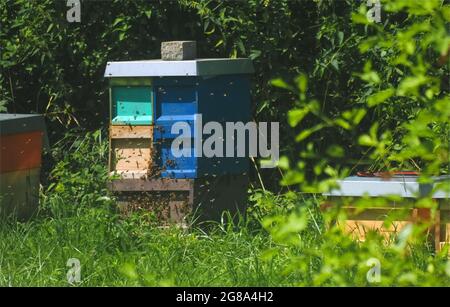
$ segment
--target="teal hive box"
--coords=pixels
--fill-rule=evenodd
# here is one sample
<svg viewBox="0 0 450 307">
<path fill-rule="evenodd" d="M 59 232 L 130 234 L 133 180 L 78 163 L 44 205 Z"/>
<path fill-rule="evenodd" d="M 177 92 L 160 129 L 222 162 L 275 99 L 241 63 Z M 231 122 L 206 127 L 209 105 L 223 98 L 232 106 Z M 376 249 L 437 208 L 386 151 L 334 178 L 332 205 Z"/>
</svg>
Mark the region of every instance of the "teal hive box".
<svg viewBox="0 0 450 307">
<path fill-rule="evenodd" d="M 116 86 L 111 89 L 112 105 L 112 124 L 129 125 L 149 125 L 153 123 L 153 103 L 151 87 L 137 86 Z"/>
</svg>

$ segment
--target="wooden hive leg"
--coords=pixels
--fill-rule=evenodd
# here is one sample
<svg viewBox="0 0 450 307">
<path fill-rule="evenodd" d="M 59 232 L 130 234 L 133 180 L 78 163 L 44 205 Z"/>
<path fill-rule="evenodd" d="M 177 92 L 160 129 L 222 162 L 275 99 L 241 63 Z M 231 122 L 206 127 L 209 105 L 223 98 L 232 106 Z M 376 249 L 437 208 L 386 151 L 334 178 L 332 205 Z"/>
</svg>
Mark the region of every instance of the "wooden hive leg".
<svg viewBox="0 0 450 307">
<path fill-rule="evenodd" d="M 439 208 L 436 211 L 434 218 L 433 229 L 434 227 L 434 242 L 435 250 L 436 252 L 440 252 L 441 248 L 441 227 L 440 218 L 441 212 Z"/>
<path fill-rule="evenodd" d="M 433 245 L 436 252 L 439 252 L 441 248 L 441 242 L 440 211 L 439 206 L 434 214 L 434 216 L 430 208 L 413 208 L 412 219 L 414 223 L 424 222 L 430 224 L 430 226 L 427 231 L 429 240 Z"/>
<path fill-rule="evenodd" d="M 181 191 L 175 191 L 170 195 L 169 206 L 169 221 L 180 225 L 183 227 L 187 226 L 186 223 L 186 218 L 192 211 L 193 206 L 194 202 L 194 180 L 189 180 L 187 183 L 187 190 Z"/>
</svg>

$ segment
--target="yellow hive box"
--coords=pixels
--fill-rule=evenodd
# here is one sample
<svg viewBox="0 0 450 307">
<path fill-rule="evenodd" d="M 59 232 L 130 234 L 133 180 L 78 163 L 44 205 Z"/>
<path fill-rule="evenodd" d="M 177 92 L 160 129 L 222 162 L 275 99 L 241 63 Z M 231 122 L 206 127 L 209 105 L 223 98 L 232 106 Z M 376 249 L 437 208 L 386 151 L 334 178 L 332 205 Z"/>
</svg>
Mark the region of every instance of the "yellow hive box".
<svg viewBox="0 0 450 307">
<path fill-rule="evenodd" d="M 144 176 L 151 170 L 153 161 L 152 154 L 152 144 L 153 126 L 131 126 L 125 125 L 121 126 L 115 125 L 110 125 L 110 149 L 109 170 L 111 175 L 119 175 L 123 178 L 131 178 Z"/>
</svg>

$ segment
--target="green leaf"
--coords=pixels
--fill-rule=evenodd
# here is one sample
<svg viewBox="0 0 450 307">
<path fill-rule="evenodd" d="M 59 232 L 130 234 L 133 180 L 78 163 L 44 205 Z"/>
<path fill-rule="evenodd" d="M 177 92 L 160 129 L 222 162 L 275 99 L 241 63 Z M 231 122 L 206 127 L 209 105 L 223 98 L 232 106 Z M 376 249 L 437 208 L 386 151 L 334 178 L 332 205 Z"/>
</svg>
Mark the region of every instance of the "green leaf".
<svg viewBox="0 0 450 307">
<path fill-rule="evenodd" d="M 291 90 L 292 90 L 292 87 L 286 83 L 283 79 L 279 78 L 275 79 L 272 79 L 270 82 L 271 85 L 275 87 Z"/>
<path fill-rule="evenodd" d="M 121 266 L 119 270 L 119 271 L 128 278 L 134 280 L 138 278 L 139 276 L 136 270 L 136 268 L 135 264 L 131 263 L 126 263 Z"/>
<path fill-rule="evenodd" d="M 278 250 L 273 248 L 269 249 L 267 249 L 262 252 L 260 256 L 262 261 L 269 261 L 273 258 L 278 254 Z"/>
<path fill-rule="evenodd" d="M 330 146 L 327 149 L 327 154 L 331 156 L 332 157 L 336 158 L 340 158 L 344 157 L 345 153 L 344 149 L 340 146 L 335 144 Z"/>
<path fill-rule="evenodd" d="M 342 43 L 344 39 L 344 33 L 341 31 L 339 31 L 338 34 L 339 44 L 343 44 Z"/>
<path fill-rule="evenodd" d="M 399 96 L 407 96 L 411 94 L 416 94 L 421 86 L 425 84 L 429 81 L 429 78 L 428 78 L 423 75 L 420 75 L 416 76 L 412 76 L 404 78 L 401 82 L 398 88 L 397 93 Z"/>
<path fill-rule="evenodd" d="M 377 145 L 377 142 L 370 137 L 369 135 L 365 134 L 366 135 L 361 135 L 358 140 L 358 143 L 363 146 L 367 146 L 372 147 Z"/>
<path fill-rule="evenodd" d="M 338 72 L 339 68 L 339 62 L 335 59 L 334 58 L 331 62 L 332 67 L 334 67 Z"/>
<path fill-rule="evenodd" d="M 370 23 L 366 16 L 362 14 L 356 13 L 352 13 L 351 18 L 354 23 L 359 24 L 363 24 L 365 25 L 370 24 Z"/>
<path fill-rule="evenodd" d="M 348 122 L 341 118 L 337 118 L 339 119 L 334 120 L 335 123 L 343 128 L 347 130 L 350 130 L 351 129 L 351 125 Z"/>
<path fill-rule="evenodd" d="M 365 116 L 367 113 L 368 112 L 364 109 L 356 109 L 354 113 L 354 115 L 352 121 L 354 125 L 358 125 Z"/>
<path fill-rule="evenodd" d="M 244 45 L 242 41 L 242 40 L 239 39 L 237 42 L 237 45 L 242 54 L 245 54 L 246 52 L 245 46 Z"/>
<path fill-rule="evenodd" d="M 301 74 L 295 79 L 298 88 L 301 93 L 305 93 L 307 91 L 308 83 L 308 79 L 306 75 L 305 74 Z"/>
<path fill-rule="evenodd" d="M 307 138 L 312 134 L 324 128 L 324 124 L 319 124 L 311 128 L 304 130 L 296 136 L 296 142 L 299 142 Z"/>
<path fill-rule="evenodd" d="M 260 51 L 262 50 L 258 50 L 252 49 L 254 50 L 251 50 L 249 57 L 252 60 L 254 60 L 260 56 L 262 52 Z"/>
<path fill-rule="evenodd" d="M 48 27 L 46 31 L 48 33 L 51 31 L 54 26 L 54 25 L 52 22 Z"/>
<path fill-rule="evenodd" d="M 444 5 L 442 9 L 442 14 L 446 22 L 450 22 L 450 6 L 448 5 Z"/>
<path fill-rule="evenodd" d="M 282 169 L 288 170 L 289 168 L 289 159 L 287 157 L 283 156 L 279 159 L 278 164 L 278 166 Z"/>
<path fill-rule="evenodd" d="M 120 23 L 124 21 L 124 18 L 120 17 L 118 17 L 118 19 L 117 17 L 113 23 L 113 27 Z"/>
<path fill-rule="evenodd" d="M 230 58 L 234 59 L 237 58 L 237 50 L 238 49 L 234 48 L 231 50 L 230 57 Z"/>
<path fill-rule="evenodd" d="M 305 108 L 301 109 L 297 109 L 291 110 L 288 112 L 288 121 L 290 126 L 293 127 L 297 126 L 309 112 L 309 109 Z"/>
<path fill-rule="evenodd" d="M 0 103 L 0 112 L 7 112 L 6 104 L 7 104 L 6 100 L 1 100 Z"/>
<path fill-rule="evenodd" d="M 380 83 L 381 80 L 377 72 L 373 71 L 369 71 L 362 74 L 361 75 L 361 79 L 369 83 L 373 83 L 376 84 Z"/>
<path fill-rule="evenodd" d="M 205 31 L 206 36 L 207 35 L 210 35 L 214 33 L 215 31 L 215 27 L 214 27 L 209 31 Z"/>
<path fill-rule="evenodd" d="M 445 267 L 445 272 L 449 278 L 450 276 L 450 260 L 448 260 Z"/>
<path fill-rule="evenodd" d="M 372 95 L 367 98 L 367 104 L 369 107 L 373 107 L 381 103 L 382 103 L 393 95 L 394 95 L 395 91 L 392 87 L 385 90 L 383 90 Z"/>
</svg>

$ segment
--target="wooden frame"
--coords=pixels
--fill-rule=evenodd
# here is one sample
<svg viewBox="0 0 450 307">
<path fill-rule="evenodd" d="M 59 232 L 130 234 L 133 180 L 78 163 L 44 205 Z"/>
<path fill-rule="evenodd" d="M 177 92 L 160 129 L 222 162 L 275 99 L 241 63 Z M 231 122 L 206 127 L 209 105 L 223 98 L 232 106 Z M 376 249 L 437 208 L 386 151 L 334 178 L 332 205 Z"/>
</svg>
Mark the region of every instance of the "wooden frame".
<svg viewBox="0 0 450 307">
<path fill-rule="evenodd" d="M 146 173 L 151 169 L 153 160 L 153 146 L 152 142 L 153 136 L 153 126 L 132 126 L 120 125 L 122 126 L 110 125 L 109 142 L 109 172 L 121 175 L 123 173 L 129 173 L 133 174 L 135 171 L 138 178 Z"/>
<path fill-rule="evenodd" d="M 145 139 L 149 138 L 152 139 L 153 135 L 153 126 L 141 126 L 119 125 L 113 125 L 115 126 L 110 126 L 110 138 L 115 139 L 125 139 L 140 138 Z"/>
<path fill-rule="evenodd" d="M 437 210 L 433 211 L 428 208 L 413 208 L 406 206 L 366 208 L 363 212 L 356 213 L 357 207 L 349 203 L 347 204 L 345 198 L 333 197 L 329 197 L 326 203 L 321 206 L 321 210 L 327 210 L 337 203 L 344 204 L 340 207 L 349 215 L 343 226 L 345 232 L 353 235 L 357 240 L 364 240 L 367 231 L 372 230 L 378 231 L 383 235 L 387 236 L 398 232 L 409 223 L 420 223 L 422 222 L 431 224 L 427 231 L 430 240 L 437 252 L 440 251 L 444 244 L 450 244 L 450 202 L 445 199 L 434 200 L 438 203 Z M 388 214 L 402 211 L 406 210 L 407 214 L 404 218 L 396 219 L 389 228 L 385 228 L 383 224 Z M 405 199 L 406 204 L 409 199 Z"/>
<path fill-rule="evenodd" d="M 108 184 L 108 188 L 112 191 L 136 192 L 139 191 L 188 191 L 193 188 L 194 180 L 192 179 L 174 179 L 162 178 L 160 179 L 121 179 L 111 180 Z"/>
</svg>

